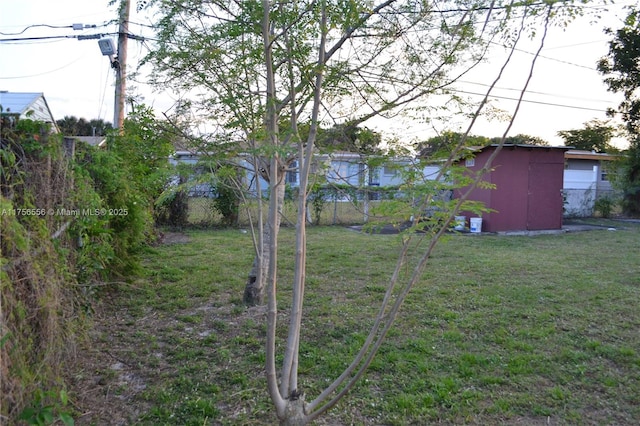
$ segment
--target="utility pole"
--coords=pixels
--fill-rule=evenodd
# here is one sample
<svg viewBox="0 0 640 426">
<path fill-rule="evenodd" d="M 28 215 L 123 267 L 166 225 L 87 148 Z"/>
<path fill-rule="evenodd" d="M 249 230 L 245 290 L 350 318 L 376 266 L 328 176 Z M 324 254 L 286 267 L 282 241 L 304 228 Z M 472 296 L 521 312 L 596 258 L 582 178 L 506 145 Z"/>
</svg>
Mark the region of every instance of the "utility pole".
<svg viewBox="0 0 640 426">
<path fill-rule="evenodd" d="M 118 129 L 122 132 L 124 120 L 124 109 L 126 93 L 126 66 L 127 60 L 128 28 L 130 9 L 130 0 L 122 0 L 120 7 L 118 39 L 117 62 L 114 66 L 116 73 L 114 109 L 114 127 Z"/>
</svg>

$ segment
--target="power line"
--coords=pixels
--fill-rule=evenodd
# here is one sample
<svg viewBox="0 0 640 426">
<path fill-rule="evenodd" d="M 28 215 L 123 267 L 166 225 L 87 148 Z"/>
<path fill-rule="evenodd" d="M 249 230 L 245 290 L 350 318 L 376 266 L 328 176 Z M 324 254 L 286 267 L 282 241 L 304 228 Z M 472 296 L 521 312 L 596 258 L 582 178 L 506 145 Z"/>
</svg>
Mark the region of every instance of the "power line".
<svg viewBox="0 0 640 426">
<path fill-rule="evenodd" d="M 140 23 L 140 22 L 131 21 L 128 23 L 135 25 L 152 29 L 156 29 L 158 27 L 150 24 L 148 24 Z"/>
<path fill-rule="evenodd" d="M 606 112 L 606 110 L 593 108 L 584 107 L 569 105 L 547 102 L 530 100 L 522 99 L 522 103 L 528 103 L 559 107 L 581 110 L 600 112 Z M 449 90 L 465 94 L 481 96 L 486 96 L 486 93 L 471 92 L 462 90 L 454 89 Z M 518 98 L 503 96 L 501 96 L 490 94 L 489 97 L 492 98 L 508 100 L 516 101 L 520 100 Z"/>
<path fill-rule="evenodd" d="M 575 66 L 581 68 L 587 69 L 593 71 L 597 71 L 596 68 L 567 61 L 539 54 L 519 48 L 512 48 L 506 45 L 493 41 L 489 41 L 489 43 L 505 48 L 514 50 L 523 53 L 545 59 L 553 61 L 567 65 Z"/>
<path fill-rule="evenodd" d="M 53 36 L 31 37 L 16 38 L 4 39 L 0 39 L 0 43 L 2 42 L 6 42 L 29 41 L 43 40 L 60 39 L 69 39 L 76 38 L 79 36 L 71 35 L 67 35 L 63 36 Z"/>
<path fill-rule="evenodd" d="M 568 45 L 564 45 L 552 47 L 545 47 L 544 50 L 546 51 L 562 49 L 570 48 L 571 47 L 582 46 L 590 44 L 599 44 L 606 43 L 610 41 L 609 39 L 599 39 L 601 40 L 596 40 L 577 43 L 572 44 Z"/>
<path fill-rule="evenodd" d="M 46 24 L 36 24 L 30 25 L 26 27 L 22 30 L 18 32 L 14 33 L 8 33 L 0 32 L 0 35 L 10 36 L 13 35 L 19 35 L 25 33 L 29 29 L 39 27 L 45 27 L 55 29 L 60 29 L 71 28 L 74 30 L 80 30 L 92 28 L 97 28 L 96 24 L 87 25 L 79 23 L 81 24 L 75 24 L 59 26 Z"/>
<path fill-rule="evenodd" d="M 54 36 L 30 37 L 15 38 L 7 39 L 0 39 L 0 43 L 5 42 L 30 41 L 46 40 L 55 39 L 75 39 L 79 40 L 98 39 L 105 36 L 110 35 L 117 35 L 120 33 L 114 32 L 109 33 L 96 34 L 84 35 L 76 35 Z M 144 41 L 145 37 L 129 33 L 125 35 L 130 39 L 140 41 Z"/>
<path fill-rule="evenodd" d="M 77 62 L 83 58 L 83 54 L 81 56 L 71 62 L 68 63 L 58 68 L 44 72 L 36 74 L 16 76 L 2 77 L 0 77 L 0 81 L 1 80 L 20 79 L 37 77 L 57 72 L 70 66 Z"/>
<path fill-rule="evenodd" d="M 615 104 L 615 102 L 606 100 L 598 99 L 591 99 L 572 96 L 559 95 L 554 93 L 549 93 L 531 90 L 527 90 L 526 93 L 535 94 L 546 96 L 584 101 L 591 102 L 598 102 L 602 103 Z M 459 83 L 475 85 L 486 87 L 491 87 L 491 85 L 483 83 L 469 81 L 463 80 L 457 80 L 456 83 Z M 502 87 L 496 86 L 495 89 L 500 90 L 513 91 L 517 92 L 521 92 L 523 90 L 520 88 L 514 88 Z"/>
</svg>

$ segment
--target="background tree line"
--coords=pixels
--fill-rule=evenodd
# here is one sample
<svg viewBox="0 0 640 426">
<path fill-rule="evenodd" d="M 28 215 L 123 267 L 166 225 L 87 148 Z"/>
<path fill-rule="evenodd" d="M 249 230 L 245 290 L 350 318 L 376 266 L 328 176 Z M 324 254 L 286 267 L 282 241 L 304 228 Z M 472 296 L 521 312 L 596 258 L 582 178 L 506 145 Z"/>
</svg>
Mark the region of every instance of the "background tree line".
<svg viewBox="0 0 640 426">
<path fill-rule="evenodd" d="M 56 124 L 62 133 L 67 136 L 106 136 L 113 129 L 112 124 L 101 119 L 95 119 L 87 120 L 84 118 L 78 118 L 74 116 L 66 116 L 62 119 L 56 120 Z"/>
</svg>

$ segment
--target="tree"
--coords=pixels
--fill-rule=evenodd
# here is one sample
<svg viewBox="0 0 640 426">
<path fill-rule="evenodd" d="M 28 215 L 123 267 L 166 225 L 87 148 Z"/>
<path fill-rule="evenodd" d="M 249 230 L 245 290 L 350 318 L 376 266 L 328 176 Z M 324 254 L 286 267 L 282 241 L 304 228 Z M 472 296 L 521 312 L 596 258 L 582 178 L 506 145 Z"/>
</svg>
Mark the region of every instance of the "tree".
<svg viewBox="0 0 640 426">
<path fill-rule="evenodd" d="M 579 150 L 593 151 L 599 153 L 605 153 L 615 151 L 615 147 L 611 146 L 611 139 L 616 135 L 616 129 L 605 121 L 595 119 L 585 123 L 584 129 L 564 130 L 558 132 L 558 135 L 563 138 L 566 146 L 571 146 Z"/>
<path fill-rule="evenodd" d="M 294 4 L 248 1 L 234 3 L 207 1 L 174 2 L 158 0 L 152 3 L 160 10 L 158 46 L 147 58 L 157 71 L 151 79 L 156 84 L 173 87 L 178 91 L 206 90 L 208 95 L 188 101 L 194 110 L 217 121 L 220 127 L 238 142 L 236 149 L 251 154 L 254 167 L 267 182 L 281 179 L 296 156 L 295 151 L 308 143 L 301 138 L 299 123 L 310 122 L 317 66 L 325 67 L 322 78 L 322 99 L 317 118 L 331 125 L 346 123 L 353 127 L 377 115 L 391 116 L 397 106 L 414 104 L 423 117 L 427 106 L 418 100 L 427 96 L 445 93 L 445 88 L 461 74 L 460 67 L 472 68 L 482 60 L 488 44 L 479 37 L 496 38 L 496 33 L 475 32 L 473 18 L 488 13 L 493 16 L 491 7 L 467 10 L 445 2 L 433 8 L 425 3 L 410 1 L 384 1 L 373 7 L 367 2 L 329 2 L 325 8 L 328 26 L 326 51 L 318 62 L 315 58 L 321 34 L 322 2 L 298 2 Z M 262 226 L 260 214 L 257 219 L 256 259 L 248 277 L 245 301 L 250 304 L 263 303 L 266 269 L 260 270 L 257 265 L 268 265 L 270 233 L 280 227 Z M 284 185 L 277 185 L 269 191 L 278 200 L 273 207 L 279 211 L 284 199 Z M 269 25 L 273 40 L 264 40 L 262 25 Z M 489 20 L 494 31 L 505 20 Z M 310 133 L 310 139 L 315 142 L 318 125 Z M 498 9 L 505 17 L 509 12 L 506 6 Z M 270 158 L 275 150 L 277 159 L 271 164 Z"/>
<path fill-rule="evenodd" d="M 444 157 L 448 157 L 450 152 L 463 140 L 465 140 L 465 146 L 484 146 L 489 144 L 490 142 L 489 138 L 480 136 L 473 136 L 462 133 L 450 131 L 445 131 L 439 135 L 432 137 L 425 141 L 417 144 L 416 148 L 419 157 L 425 158 L 436 159 Z"/>
<path fill-rule="evenodd" d="M 465 145 L 469 147 L 480 147 L 492 144 L 521 144 L 528 145 L 549 146 L 548 142 L 538 137 L 523 134 L 519 134 L 514 136 L 500 137 L 471 136 L 471 135 L 466 136 L 462 133 L 450 131 L 446 131 L 439 135 L 417 144 L 416 148 L 419 156 L 425 158 L 437 157 L 443 155 L 446 157 L 453 148 L 463 139 L 465 139 Z"/>
<path fill-rule="evenodd" d="M 161 195 L 169 176 L 170 168 L 168 157 L 173 153 L 172 134 L 167 130 L 168 124 L 157 120 L 152 109 L 144 105 L 138 105 L 129 115 L 125 121 L 122 135 L 116 135 L 108 141 L 108 148 L 114 152 L 126 163 L 132 181 L 138 185 L 138 189 L 147 196 L 147 204 L 152 204 Z"/>
<path fill-rule="evenodd" d="M 112 124 L 101 119 L 93 119 L 89 121 L 83 118 L 78 119 L 74 116 L 65 116 L 63 119 L 55 121 L 58 127 L 63 134 L 70 136 L 106 136 L 112 128 Z"/>
<path fill-rule="evenodd" d="M 347 123 L 343 123 L 336 125 L 329 129 L 319 129 L 316 145 L 321 151 L 335 151 L 333 150 L 345 151 L 367 155 L 381 154 L 382 134 L 363 126 L 361 127 Z"/>
<path fill-rule="evenodd" d="M 551 145 L 546 141 L 540 137 L 523 134 L 518 134 L 514 136 L 508 136 L 505 140 L 505 144 L 520 144 L 527 145 L 546 146 Z M 499 143 L 502 138 L 500 137 L 494 137 L 491 139 L 491 143 Z"/>
<path fill-rule="evenodd" d="M 307 424 L 335 405 L 354 385 L 365 372 L 382 343 L 412 286 L 418 281 L 439 238 L 447 231 L 455 213 L 465 205 L 465 197 L 449 202 L 446 209 L 426 222 L 415 222 L 401 240 L 402 249 L 382 305 L 364 345 L 345 372 L 308 404 L 298 383 L 298 353 L 305 286 L 306 235 L 306 201 L 314 149 L 322 122 L 357 125 L 379 115 L 391 116 L 401 109 L 425 117 L 434 109 L 425 100 L 432 95 L 448 95 L 447 86 L 481 61 L 491 41 L 502 36 L 510 47 L 507 62 L 526 27 L 540 21 L 545 29 L 553 15 L 553 2 L 521 6 L 517 28 L 510 28 L 513 8 L 512 3 L 438 2 L 433 4 L 420 1 L 327 1 L 271 2 L 270 1 L 154 1 L 160 12 L 158 48 L 149 59 L 156 67 L 155 81 L 184 90 L 206 90 L 206 95 L 193 105 L 211 117 L 216 117 L 225 131 L 238 136 L 239 147 L 254 155 L 255 170 L 268 179 L 270 194 L 267 221 L 263 225 L 261 215 L 257 217 L 256 246 L 257 284 L 261 275 L 266 277 L 267 313 L 266 362 L 267 388 L 282 424 Z M 297 202 L 295 265 L 287 337 L 279 375 L 276 370 L 278 262 L 278 235 L 284 178 L 290 159 L 298 160 L 301 188 Z M 426 249 L 420 254 L 412 272 L 402 280 L 414 238 L 427 238 Z M 418 204 L 406 203 L 404 208 L 422 213 L 433 200 L 432 186 L 422 185 L 423 196 Z M 442 164 L 442 175 L 447 173 L 466 142 L 470 127 Z M 463 186 L 477 184 L 480 177 L 459 175 L 455 179 L 438 181 L 441 186 L 453 183 Z M 487 101 L 487 96 L 473 111 L 470 128 Z M 302 139 L 299 123 L 310 122 L 308 134 Z M 261 293 L 260 287 L 250 287 Z"/>
<path fill-rule="evenodd" d="M 617 30 L 608 29 L 606 33 L 614 38 L 609 43 L 609 52 L 598 64 L 598 69 L 605 77 L 604 81 L 608 86 L 610 91 L 623 94 L 624 99 L 618 106 L 617 111 L 610 110 L 609 115 L 619 113 L 624 123 L 628 137 L 629 145 L 619 166 L 614 183 L 618 185 L 623 193 L 623 210 L 629 215 L 640 215 L 640 98 L 636 90 L 640 87 L 640 19 L 640 9 L 631 9 L 624 23 L 623 27 Z"/>
</svg>

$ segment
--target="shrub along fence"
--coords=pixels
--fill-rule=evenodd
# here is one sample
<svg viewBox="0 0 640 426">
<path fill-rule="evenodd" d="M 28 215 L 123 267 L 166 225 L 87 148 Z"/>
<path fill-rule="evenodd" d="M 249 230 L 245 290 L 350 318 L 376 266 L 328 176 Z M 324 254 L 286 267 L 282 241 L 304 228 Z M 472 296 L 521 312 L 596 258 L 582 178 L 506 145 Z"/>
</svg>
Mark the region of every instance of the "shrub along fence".
<svg viewBox="0 0 640 426">
<path fill-rule="evenodd" d="M 376 208 L 385 200 L 390 200 L 403 196 L 402 192 L 395 188 L 387 188 L 360 190 L 354 189 L 349 191 L 339 188 L 325 188 L 312 192 L 309 198 L 307 212 L 308 222 L 317 225 L 359 225 L 377 219 Z M 188 224 L 193 226 L 210 227 L 223 226 L 224 222 L 221 214 L 216 210 L 215 198 L 199 197 L 190 197 L 188 203 Z M 283 226 L 294 225 L 297 207 L 295 195 L 288 191 L 283 210 Z M 249 226 L 249 214 L 257 214 L 257 201 L 249 199 L 246 203 L 241 203 L 237 220 L 237 226 L 242 227 Z"/>
<path fill-rule="evenodd" d="M 64 367 L 73 357 L 76 344 L 83 340 L 95 300 L 100 290 L 140 270 L 139 255 L 145 244 L 155 239 L 148 181 L 142 179 L 153 176 L 141 167 L 147 165 L 148 150 L 134 155 L 125 140 L 104 151 L 81 143 L 67 151 L 60 134 L 53 134 L 49 124 L 22 118 L 16 122 L 0 122 L 0 420 L 0 424 L 37 424 L 70 423 Z"/>
</svg>

